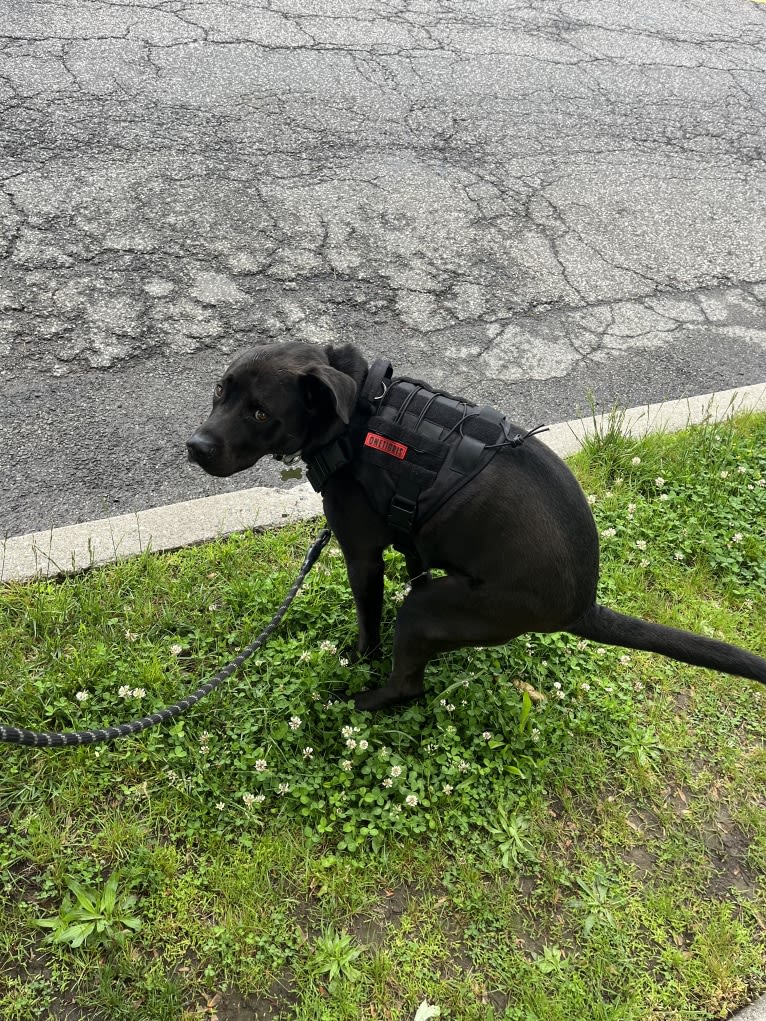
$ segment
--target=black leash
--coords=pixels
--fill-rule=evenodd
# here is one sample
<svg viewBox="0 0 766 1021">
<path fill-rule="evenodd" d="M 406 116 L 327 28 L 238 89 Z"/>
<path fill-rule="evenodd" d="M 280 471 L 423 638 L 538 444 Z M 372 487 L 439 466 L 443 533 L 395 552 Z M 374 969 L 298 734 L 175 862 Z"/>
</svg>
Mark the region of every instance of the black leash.
<svg viewBox="0 0 766 1021">
<path fill-rule="evenodd" d="M 331 530 L 324 528 L 308 551 L 296 579 L 272 619 L 256 639 L 243 650 L 237 657 L 210 680 L 180 701 L 143 718 L 102 729 L 67 732 L 39 732 L 0 725 L 0 742 L 39 747 L 64 747 L 113 741 L 119 738 L 136 734 L 148 728 L 179 716 L 193 706 L 230 676 L 256 651 L 266 642 L 283 618 L 306 577 L 331 537 Z"/>
</svg>

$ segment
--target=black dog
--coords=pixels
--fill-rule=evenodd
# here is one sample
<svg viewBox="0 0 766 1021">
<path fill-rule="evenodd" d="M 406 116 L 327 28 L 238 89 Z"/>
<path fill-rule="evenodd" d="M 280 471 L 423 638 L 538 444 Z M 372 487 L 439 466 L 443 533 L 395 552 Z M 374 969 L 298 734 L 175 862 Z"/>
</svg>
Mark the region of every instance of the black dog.
<svg viewBox="0 0 766 1021">
<path fill-rule="evenodd" d="M 321 348 L 299 342 L 255 347 L 236 359 L 215 387 L 212 414 L 187 442 L 189 458 L 215 476 L 228 476 L 251 466 L 265 455 L 299 455 L 309 466 L 309 478 L 322 493 L 326 517 L 342 548 L 357 609 L 360 655 L 372 655 L 379 646 L 383 588 L 383 550 L 392 545 L 404 552 L 413 585 L 396 618 L 393 670 L 386 686 L 356 696 L 357 709 L 377 709 L 421 696 L 425 665 L 435 654 L 465 646 L 502 644 L 526 632 L 566 631 L 599 642 L 660 653 L 680 661 L 766 682 L 766 661 L 732 645 L 619 614 L 596 603 L 599 558 L 598 537 L 592 513 L 579 484 L 564 463 L 532 434 L 523 435 L 496 413 L 435 392 L 413 380 L 396 387 L 377 361 L 371 368 L 353 345 Z M 395 472 L 415 461 L 414 479 Z M 429 568 L 441 568 L 447 575 L 431 579 Z M 431 499 L 425 519 L 417 508 Z"/>
</svg>

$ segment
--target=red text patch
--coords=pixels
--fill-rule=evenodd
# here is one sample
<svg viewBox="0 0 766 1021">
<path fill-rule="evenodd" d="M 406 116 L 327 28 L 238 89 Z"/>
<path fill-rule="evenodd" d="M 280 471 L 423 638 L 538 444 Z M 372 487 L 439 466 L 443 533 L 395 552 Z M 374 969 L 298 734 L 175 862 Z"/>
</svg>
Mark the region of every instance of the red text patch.
<svg viewBox="0 0 766 1021">
<path fill-rule="evenodd" d="M 363 445 L 395 457 L 401 460 L 405 458 L 409 448 L 405 445 L 394 441 L 377 433 L 368 432 Z"/>
</svg>

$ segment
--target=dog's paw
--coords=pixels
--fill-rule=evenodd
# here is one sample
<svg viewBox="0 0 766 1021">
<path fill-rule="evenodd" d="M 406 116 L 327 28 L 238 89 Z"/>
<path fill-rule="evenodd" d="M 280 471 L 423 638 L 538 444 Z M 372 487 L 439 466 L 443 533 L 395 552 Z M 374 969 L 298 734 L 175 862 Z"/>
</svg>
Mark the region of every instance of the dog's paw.
<svg viewBox="0 0 766 1021">
<path fill-rule="evenodd" d="M 386 687 L 365 690 L 353 696 L 354 708 L 360 711 L 373 711 L 391 708 L 408 704 L 419 699 L 422 694 L 422 689 L 405 694 Z"/>
<path fill-rule="evenodd" d="M 355 710 L 360 711 L 372 711 L 378 708 L 378 695 L 379 689 L 368 689 L 348 696 L 349 700 L 353 702 Z"/>
</svg>

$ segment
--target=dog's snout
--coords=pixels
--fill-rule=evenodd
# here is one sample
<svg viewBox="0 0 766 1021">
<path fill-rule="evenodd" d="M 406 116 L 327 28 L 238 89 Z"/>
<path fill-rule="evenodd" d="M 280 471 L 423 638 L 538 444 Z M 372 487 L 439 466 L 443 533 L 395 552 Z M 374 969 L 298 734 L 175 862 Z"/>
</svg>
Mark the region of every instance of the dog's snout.
<svg viewBox="0 0 766 1021">
<path fill-rule="evenodd" d="M 188 455 L 190 461 L 201 465 L 214 459 L 219 450 L 218 446 L 212 437 L 198 429 L 189 439 L 186 444 Z"/>
</svg>

